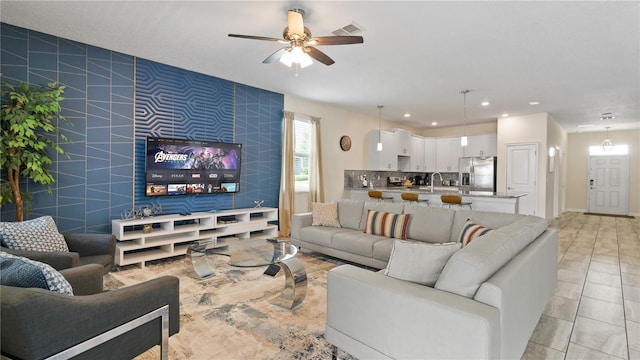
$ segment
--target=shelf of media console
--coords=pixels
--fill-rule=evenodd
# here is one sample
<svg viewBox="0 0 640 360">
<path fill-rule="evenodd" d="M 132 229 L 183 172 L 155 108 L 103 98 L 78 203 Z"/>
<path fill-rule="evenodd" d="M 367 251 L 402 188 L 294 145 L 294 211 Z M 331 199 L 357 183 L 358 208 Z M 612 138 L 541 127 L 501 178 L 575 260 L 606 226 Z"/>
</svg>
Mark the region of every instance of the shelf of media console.
<svg viewBox="0 0 640 360">
<path fill-rule="evenodd" d="M 124 220 L 112 220 L 112 233 L 117 240 L 115 258 L 116 265 L 122 266 L 136 264 L 144 267 L 146 261 L 156 260 L 185 254 L 189 245 L 194 241 L 203 240 L 210 240 L 216 244 L 220 240 L 232 238 L 240 239 L 277 236 L 278 208 L 272 208 L 264 207 L 260 208 L 237 209 L 212 212 L 201 212 L 190 214 L 174 214 Z M 143 225 L 152 225 L 151 232 L 143 232 Z"/>
</svg>

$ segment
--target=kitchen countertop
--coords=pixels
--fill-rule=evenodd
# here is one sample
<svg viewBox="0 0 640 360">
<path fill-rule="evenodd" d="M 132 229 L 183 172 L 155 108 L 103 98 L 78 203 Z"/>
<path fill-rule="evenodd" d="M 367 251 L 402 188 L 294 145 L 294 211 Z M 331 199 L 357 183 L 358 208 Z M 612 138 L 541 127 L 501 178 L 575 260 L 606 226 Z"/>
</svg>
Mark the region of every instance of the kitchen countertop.
<svg viewBox="0 0 640 360">
<path fill-rule="evenodd" d="M 419 187 L 377 187 L 373 188 L 351 187 L 345 187 L 345 190 L 358 191 L 366 191 L 375 190 L 385 192 L 395 192 L 399 193 L 404 192 L 413 192 L 426 195 L 431 194 L 439 195 L 446 194 L 456 194 L 468 197 L 506 198 L 517 198 L 527 195 L 522 193 L 509 193 L 495 192 L 473 191 L 462 191 L 458 189 L 458 187 L 453 186 L 452 189 L 444 189 L 446 186 L 436 187 L 440 190 L 435 190 L 431 192 L 429 186 L 421 186 Z"/>
</svg>

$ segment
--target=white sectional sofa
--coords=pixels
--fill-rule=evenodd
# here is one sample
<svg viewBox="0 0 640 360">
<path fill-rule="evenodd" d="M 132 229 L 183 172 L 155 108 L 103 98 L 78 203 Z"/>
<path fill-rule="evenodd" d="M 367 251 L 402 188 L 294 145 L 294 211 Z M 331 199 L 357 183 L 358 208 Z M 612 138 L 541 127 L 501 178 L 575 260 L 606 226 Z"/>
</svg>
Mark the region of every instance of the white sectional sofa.
<svg viewBox="0 0 640 360">
<path fill-rule="evenodd" d="M 339 200 L 338 216 L 341 227 L 311 226 L 311 213 L 292 216 L 292 242 L 301 247 L 379 269 L 386 267 L 395 239 L 363 233 L 367 210 L 412 214 L 406 235 L 409 241 L 436 243 L 456 242 L 465 221 L 470 219 L 496 231 L 474 240 L 451 256 L 432 288 L 350 265 L 342 265 L 330 271 L 328 277 L 327 321 L 326 338 L 330 343 L 361 359 L 442 359 L 446 358 L 469 359 L 519 359 L 555 287 L 557 276 L 557 232 L 548 228 L 545 220 L 539 217 L 499 213 L 432 208 L 398 203 L 366 202 L 355 200 Z"/>
</svg>

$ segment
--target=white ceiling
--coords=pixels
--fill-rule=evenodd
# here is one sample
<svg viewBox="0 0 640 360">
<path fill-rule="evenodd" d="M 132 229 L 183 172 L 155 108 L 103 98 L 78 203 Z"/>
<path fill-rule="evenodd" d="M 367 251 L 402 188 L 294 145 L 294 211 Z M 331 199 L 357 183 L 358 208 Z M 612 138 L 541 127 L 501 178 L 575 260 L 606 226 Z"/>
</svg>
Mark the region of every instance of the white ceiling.
<svg viewBox="0 0 640 360">
<path fill-rule="evenodd" d="M 383 118 L 418 128 L 428 128 L 434 120 L 441 126 L 461 125 L 463 116 L 463 88 L 472 90 L 467 96 L 467 124 L 493 121 L 505 111 L 512 116 L 548 112 L 569 132 L 577 132 L 577 124 L 590 123 L 596 125 L 582 131 L 604 131 L 605 125 L 615 130 L 640 128 L 640 2 L 636 1 L 544 1 L 480 1 L 472 2 L 442 1 L 127 1 L 4 1 L 0 2 L 0 15 L 3 22 L 269 90 L 329 104 L 377 118 L 379 104 L 384 105 Z M 289 8 L 302 8 L 306 12 L 304 20 L 314 36 L 329 36 L 334 30 L 354 22 L 363 28 L 364 44 L 319 47 L 337 62 L 327 67 L 317 62 L 296 74 L 278 62 L 266 65 L 261 61 L 281 47 L 279 43 L 227 37 L 228 32 L 281 38 Z M 601 113 L 612 112 L 615 120 L 600 121 Z M 487 108 L 478 105 L 484 100 L 492 102 Z M 540 101 L 540 106 L 528 105 L 533 100 Z M 402 116 L 405 112 L 413 114 L 408 120 Z"/>
</svg>

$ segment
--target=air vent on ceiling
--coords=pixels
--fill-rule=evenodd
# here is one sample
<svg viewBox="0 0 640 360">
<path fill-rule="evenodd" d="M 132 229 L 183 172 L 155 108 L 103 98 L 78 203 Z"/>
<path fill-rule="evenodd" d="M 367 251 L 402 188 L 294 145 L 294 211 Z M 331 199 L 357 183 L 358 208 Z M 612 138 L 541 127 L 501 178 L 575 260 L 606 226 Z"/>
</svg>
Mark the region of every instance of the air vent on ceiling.
<svg viewBox="0 0 640 360">
<path fill-rule="evenodd" d="M 348 36 L 362 33 L 363 29 L 358 25 L 354 23 L 350 23 L 352 24 L 347 25 L 332 32 L 334 35 L 339 36 Z"/>
</svg>

